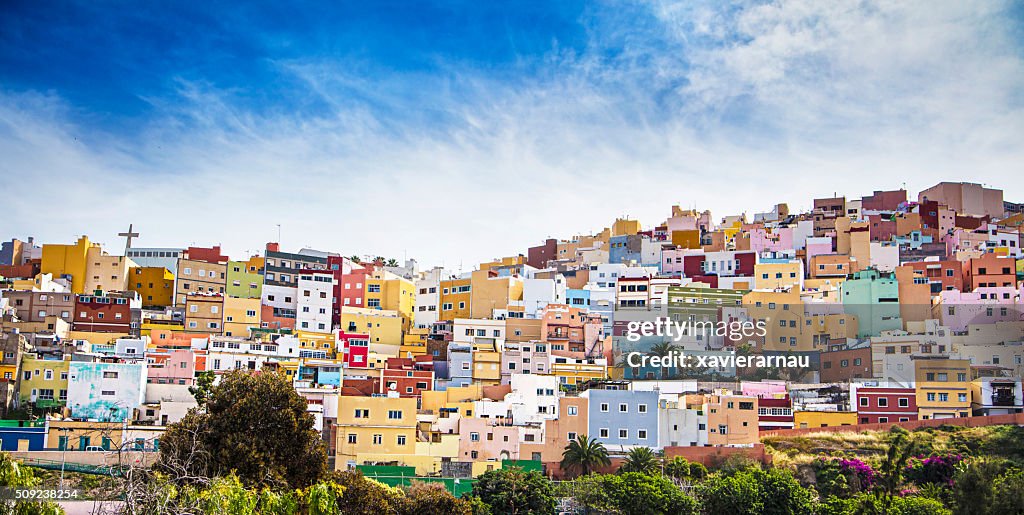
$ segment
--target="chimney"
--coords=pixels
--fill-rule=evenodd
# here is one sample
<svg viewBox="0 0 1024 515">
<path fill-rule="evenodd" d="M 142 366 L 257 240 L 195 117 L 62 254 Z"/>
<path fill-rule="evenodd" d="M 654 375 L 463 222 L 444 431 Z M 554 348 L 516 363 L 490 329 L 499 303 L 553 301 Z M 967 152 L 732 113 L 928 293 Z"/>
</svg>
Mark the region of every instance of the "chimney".
<svg viewBox="0 0 1024 515">
<path fill-rule="evenodd" d="M 275 242 L 270 242 L 266 244 L 266 250 L 269 251 L 275 252 L 279 252 L 279 243 Z"/>
</svg>

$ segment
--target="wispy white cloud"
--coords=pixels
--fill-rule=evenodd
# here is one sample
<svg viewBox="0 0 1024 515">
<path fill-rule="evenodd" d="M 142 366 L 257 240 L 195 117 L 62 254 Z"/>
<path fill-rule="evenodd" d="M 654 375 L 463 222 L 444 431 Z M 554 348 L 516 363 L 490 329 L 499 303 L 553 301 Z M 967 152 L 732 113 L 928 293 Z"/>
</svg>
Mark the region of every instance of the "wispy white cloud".
<svg viewBox="0 0 1024 515">
<path fill-rule="evenodd" d="M 224 244 L 231 253 L 260 249 L 282 223 L 285 247 L 311 246 L 342 252 L 418 257 L 424 263 L 467 267 L 487 257 L 518 252 L 546 237 L 596 230 L 625 213 L 652 225 L 662 220 L 673 202 L 712 209 L 716 216 L 767 209 L 778 201 L 806 210 L 812 197 L 839 192 L 859 196 L 879 187 L 920 189 L 940 180 L 972 180 L 1004 187 L 1011 198 L 1023 198 L 1022 163 L 1024 61 L 1003 4 L 994 3 L 824 2 L 789 0 L 740 8 L 665 2 L 627 10 L 593 10 L 585 20 L 591 44 L 581 53 L 554 45 L 544 61 L 505 71 L 483 70 L 452 62 L 433 74 L 387 72 L 366 64 L 320 58 L 274 63 L 305 87 L 322 112 L 253 111 L 235 100 L 237 93 L 181 79 L 174 99 L 148 98 L 156 114 L 141 132 L 128 136 L 103 133 L 56 94 L 13 92 L 0 93 L 0 184 L 7 193 L 4 232 L 64 241 L 81 232 L 114 245 L 114 233 L 131 220 L 142 230 L 141 245 Z"/>
</svg>

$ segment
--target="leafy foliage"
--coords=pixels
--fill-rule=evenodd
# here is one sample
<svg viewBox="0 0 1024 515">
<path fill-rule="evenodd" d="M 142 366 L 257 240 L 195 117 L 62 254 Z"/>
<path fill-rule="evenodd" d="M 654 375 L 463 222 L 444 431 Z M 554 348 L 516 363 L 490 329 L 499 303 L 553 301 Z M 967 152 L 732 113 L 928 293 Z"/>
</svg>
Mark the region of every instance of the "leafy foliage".
<svg viewBox="0 0 1024 515">
<path fill-rule="evenodd" d="M 314 419 L 306 410 L 306 403 L 282 374 L 236 370 L 224 375 L 219 385 L 212 387 L 205 412 L 193 410 L 179 422 L 170 426 L 161 440 L 161 452 L 157 468 L 187 482 L 210 477 L 223 477 L 233 472 L 244 485 L 260 487 L 265 486 L 304 488 L 317 482 L 326 473 L 326 454 L 319 435 L 313 428 Z"/>
<path fill-rule="evenodd" d="M 490 510 L 494 515 L 511 514 L 549 514 L 553 512 L 556 504 L 551 483 L 538 471 L 525 472 L 520 468 L 512 467 L 489 471 L 480 476 L 473 486 L 473 495 L 489 506 Z"/>
<path fill-rule="evenodd" d="M 781 469 L 766 470 L 751 468 L 738 471 L 731 475 L 717 474 L 711 476 L 700 488 L 700 496 L 706 513 L 718 513 L 759 515 L 810 514 L 813 510 L 813 497 L 810 491 L 802 487 L 789 472 Z"/>
<path fill-rule="evenodd" d="M 7 488 L 26 488 L 38 486 L 39 481 L 34 475 L 31 469 L 23 466 L 11 458 L 9 454 L 0 452 L 0 487 Z M 35 515 L 57 515 L 65 513 L 57 504 L 50 502 L 38 502 L 23 500 L 1 500 L 0 505 L 0 514 Z"/>
</svg>

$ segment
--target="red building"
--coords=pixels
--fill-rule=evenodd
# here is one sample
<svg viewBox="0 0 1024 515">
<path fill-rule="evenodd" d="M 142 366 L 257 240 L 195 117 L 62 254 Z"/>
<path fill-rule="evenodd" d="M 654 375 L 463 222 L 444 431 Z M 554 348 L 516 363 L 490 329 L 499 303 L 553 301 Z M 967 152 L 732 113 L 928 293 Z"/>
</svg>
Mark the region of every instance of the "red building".
<svg viewBox="0 0 1024 515">
<path fill-rule="evenodd" d="M 957 260 L 934 260 L 930 261 L 918 261 L 905 263 L 904 266 L 908 266 L 925 277 L 931 286 L 931 291 L 933 294 L 945 290 L 953 290 L 964 291 L 965 263 Z"/>
<path fill-rule="evenodd" d="M 877 211 L 896 211 L 900 205 L 907 201 L 907 191 L 902 189 L 891 191 L 876 191 L 870 196 L 863 197 L 861 207 L 862 211 L 868 210 Z"/>
<path fill-rule="evenodd" d="M 792 407 L 792 400 L 788 394 L 776 397 L 769 395 L 759 395 L 758 402 L 758 418 L 759 430 L 790 429 L 794 428 L 795 423 L 795 419 Z"/>
<path fill-rule="evenodd" d="M 386 367 L 382 372 L 382 381 L 383 393 L 396 392 L 401 397 L 419 397 L 423 391 L 432 390 L 434 376 L 433 363 L 429 361 L 429 366 L 424 363 L 419 363 L 409 358 L 393 358 L 387 358 Z"/>
<path fill-rule="evenodd" d="M 858 423 L 862 424 L 875 423 L 887 423 L 913 421 L 918 420 L 918 408 L 916 402 L 916 392 L 913 388 L 861 387 L 852 389 L 851 395 L 858 414 Z"/>
<path fill-rule="evenodd" d="M 735 264 L 731 270 L 727 266 L 724 270 L 728 270 L 728 274 L 723 274 L 713 271 L 707 269 L 712 268 L 704 264 L 708 256 L 704 254 L 683 255 L 683 271 L 684 277 L 696 279 L 702 277 L 711 277 L 720 275 L 725 276 L 725 275 L 739 277 L 754 277 L 754 269 L 757 263 L 757 253 L 754 251 L 736 251 L 731 254 Z"/>
<path fill-rule="evenodd" d="M 557 239 L 547 239 L 543 245 L 528 248 L 526 262 L 530 266 L 540 269 L 546 268 L 548 260 L 557 259 Z"/>
<path fill-rule="evenodd" d="M 185 259 L 200 261 L 211 263 L 225 263 L 229 260 L 228 256 L 221 253 L 221 248 L 219 245 L 210 248 L 200 247 L 188 247 L 184 254 Z"/>
<path fill-rule="evenodd" d="M 332 273 L 336 282 L 333 293 L 333 325 L 340 325 L 341 308 L 346 307 L 365 307 L 366 303 L 364 296 L 366 281 L 374 270 L 373 264 L 358 264 L 345 257 L 339 256 L 328 256 L 328 268 Z"/>
<path fill-rule="evenodd" d="M 133 333 L 133 308 L 137 310 L 141 309 L 141 298 L 137 292 L 106 292 L 99 295 L 77 295 L 75 301 L 73 324 L 72 329 L 76 331 L 96 332 Z"/>
<path fill-rule="evenodd" d="M 364 333 L 347 333 L 343 331 L 338 331 L 338 350 L 343 353 L 343 362 L 345 368 L 368 368 L 369 335 Z"/>
<path fill-rule="evenodd" d="M 855 378 L 873 378 L 872 365 L 872 357 L 870 345 L 855 349 L 846 349 L 824 352 L 820 353 L 821 366 L 820 373 L 820 381 L 824 383 L 845 382 Z"/>
</svg>

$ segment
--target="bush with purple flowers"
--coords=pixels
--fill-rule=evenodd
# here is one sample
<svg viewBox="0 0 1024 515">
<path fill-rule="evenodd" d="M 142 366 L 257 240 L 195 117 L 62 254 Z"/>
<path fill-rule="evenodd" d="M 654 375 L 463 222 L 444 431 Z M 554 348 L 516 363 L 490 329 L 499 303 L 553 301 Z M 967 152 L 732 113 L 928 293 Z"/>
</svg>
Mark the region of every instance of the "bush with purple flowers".
<svg viewBox="0 0 1024 515">
<path fill-rule="evenodd" d="M 905 478 L 918 485 L 931 484 L 951 485 L 958 466 L 963 460 L 963 456 L 959 454 L 951 454 L 947 455 L 934 455 L 926 457 L 920 455 L 909 460 L 905 472 Z"/>
<path fill-rule="evenodd" d="M 870 490 L 875 484 L 877 477 L 871 466 L 856 458 L 831 458 L 819 457 L 813 464 L 816 476 L 817 489 L 823 498 L 831 496 L 846 497 Z"/>
</svg>

